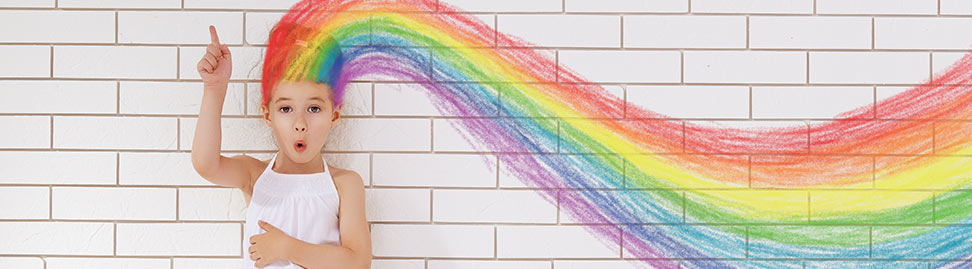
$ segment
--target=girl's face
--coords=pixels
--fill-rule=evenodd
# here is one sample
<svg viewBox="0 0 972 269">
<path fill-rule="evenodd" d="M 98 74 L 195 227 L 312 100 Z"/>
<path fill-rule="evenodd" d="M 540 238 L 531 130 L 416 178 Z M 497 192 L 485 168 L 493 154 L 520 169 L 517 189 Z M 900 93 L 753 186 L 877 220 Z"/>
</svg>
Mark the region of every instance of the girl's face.
<svg viewBox="0 0 972 269">
<path fill-rule="evenodd" d="M 340 107 L 334 108 L 330 96 L 330 88 L 325 84 L 302 81 L 300 82 L 280 82 L 273 91 L 272 97 L 268 104 L 262 107 L 265 121 L 272 129 L 280 150 L 291 157 L 295 162 L 300 163 L 308 162 L 319 156 L 324 145 L 329 135 L 330 128 L 335 125 L 340 117 Z"/>
</svg>

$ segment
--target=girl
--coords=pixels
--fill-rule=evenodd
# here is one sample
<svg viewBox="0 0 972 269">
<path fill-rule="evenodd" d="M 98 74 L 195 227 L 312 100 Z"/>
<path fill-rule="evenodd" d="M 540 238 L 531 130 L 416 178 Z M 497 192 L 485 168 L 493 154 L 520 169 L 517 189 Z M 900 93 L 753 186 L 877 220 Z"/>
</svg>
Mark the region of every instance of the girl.
<svg viewBox="0 0 972 269">
<path fill-rule="evenodd" d="M 262 267 L 283 268 L 369 268 L 372 256 L 370 234 L 364 211 L 364 188 L 360 176 L 356 172 L 327 165 L 322 158 L 321 152 L 331 128 L 340 118 L 341 98 L 327 84 L 310 80 L 280 81 L 271 86 L 264 85 L 263 119 L 272 130 L 279 149 L 269 161 L 263 161 L 244 155 L 225 157 L 220 155 L 220 117 L 232 65 L 231 54 L 226 44 L 220 44 L 214 27 L 210 26 L 211 41 L 203 58 L 197 63 L 197 69 L 204 83 L 204 92 L 192 148 L 192 163 L 198 174 L 214 184 L 239 188 L 244 194 L 248 207 L 244 226 L 243 257 L 244 268 Z M 264 65 L 278 64 L 283 60 L 267 55 Z M 265 70 L 264 81 L 270 75 Z M 275 29 L 273 31 L 286 31 L 290 29 Z"/>
</svg>

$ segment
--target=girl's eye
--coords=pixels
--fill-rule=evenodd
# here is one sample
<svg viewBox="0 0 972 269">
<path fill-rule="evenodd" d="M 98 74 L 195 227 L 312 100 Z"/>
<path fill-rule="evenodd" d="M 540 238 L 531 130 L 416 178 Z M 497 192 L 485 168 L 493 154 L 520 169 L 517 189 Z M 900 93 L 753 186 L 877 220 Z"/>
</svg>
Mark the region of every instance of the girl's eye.
<svg viewBox="0 0 972 269">
<path fill-rule="evenodd" d="M 282 106 L 284 107 L 280 107 L 279 110 L 283 113 L 288 113 L 291 108 L 287 106 Z"/>
<path fill-rule="evenodd" d="M 320 108 L 316 106 L 313 106 L 308 109 L 313 113 L 318 113 L 320 110 Z"/>
</svg>

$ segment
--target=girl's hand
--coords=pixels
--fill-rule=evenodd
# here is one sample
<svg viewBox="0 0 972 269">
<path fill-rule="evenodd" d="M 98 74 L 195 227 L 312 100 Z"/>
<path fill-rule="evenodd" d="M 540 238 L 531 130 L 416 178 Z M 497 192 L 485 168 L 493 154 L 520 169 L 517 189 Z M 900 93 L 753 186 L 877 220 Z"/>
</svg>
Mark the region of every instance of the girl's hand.
<svg viewBox="0 0 972 269">
<path fill-rule="evenodd" d="M 261 220 L 258 223 L 261 228 L 267 232 L 252 236 L 249 238 L 251 245 L 249 251 L 251 260 L 256 261 L 255 266 L 262 267 L 279 259 L 286 260 L 285 256 L 288 252 L 296 239 L 287 235 L 277 228 Z"/>
<path fill-rule="evenodd" d="M 211 43 L 207 46 L 206 53 L 197 64 L 197 70 L 201 77 L 204 83 L 205 90 L 216 89 L 220 89 L 225 92 L 232 70 L 232 64 L 231 55 L 228 46 L 224 44 L 220 44 L 216 30 L 214 26 L 210 25 Z"/>
</svg>

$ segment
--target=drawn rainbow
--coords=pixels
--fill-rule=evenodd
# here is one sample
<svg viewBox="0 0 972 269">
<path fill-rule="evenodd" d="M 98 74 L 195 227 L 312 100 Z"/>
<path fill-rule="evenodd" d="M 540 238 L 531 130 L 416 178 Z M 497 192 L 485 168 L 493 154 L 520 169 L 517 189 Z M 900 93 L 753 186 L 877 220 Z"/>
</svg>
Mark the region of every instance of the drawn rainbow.
<svg viewBox="0 0 972 269">
<path fill-rule="evenodd" d="M 348 0 L 340 1 L 305 1 L 295 4 L 271 33 L 262 80 L 265 102 L 271 85 L 282 80 L 310 79 L 330 84 L 339 103 L 350 80 L 393 80 L 421 84 L 442 114 L 462 118 L 454 124 L 479 151 L 495 152 L 504 170 L 538 192 L 601 240 L 623 248 L 624 257 L 652 267 L 802 267 L 801 260 L 832 259 L 860 261 L 864 264 L 890 264 L 927 261 L 936 266 L 969 266 L 972 249 L 972 191 L 965 191 L 972 183 L 972 87 L 972 56 L 968 55 L 921 86 L 837 116 L 836 120 L 810 121 L 795 127 L 748 127 L 671 118 L 628 103 L 575 72 L 557 65 L 554 59 L 523 39 L 500 33 L 470 14 L 434 0 Z"/>
</svg>

